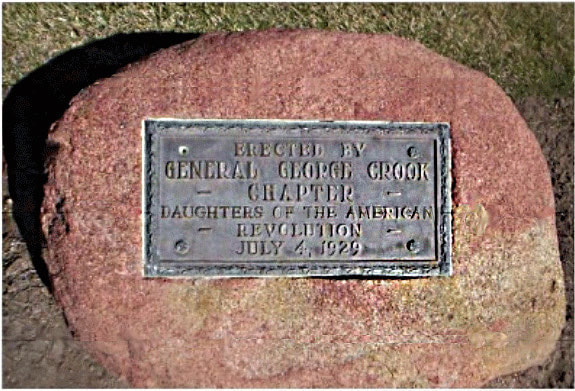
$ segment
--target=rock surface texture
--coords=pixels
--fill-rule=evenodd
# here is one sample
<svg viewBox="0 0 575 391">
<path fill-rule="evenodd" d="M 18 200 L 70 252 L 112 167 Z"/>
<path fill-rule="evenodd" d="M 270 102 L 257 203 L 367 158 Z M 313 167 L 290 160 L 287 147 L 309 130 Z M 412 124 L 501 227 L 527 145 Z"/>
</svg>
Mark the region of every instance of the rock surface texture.
<svg viewBox="0 0 575 391">
<path fill-rule="evenodd" d="M 477 387 L 493 377 L 537 365 L 553 350 L 565 319 L 565 297 L 555 229 L 553 194 L 546 163 L 534 137 L 506 94 L 488 77 L 435 54 L 417 43 L 391 36 L 308 31 L 268 31 L 237 34 L 212 34 L 162 51 L 81 92 L 50 135 L 60 148 L 51 160 L 42 219 L 49 246 L 49 262 L 56 294 L 76 338 L 108 368 L 139 387 Z M 452 131 L 454 194 L 454 276 L 447 278 L 398 280 L 270 279 L 171 280 L 142 278 L 141 239 L 141 120 L 150 117 L 197 118 L 255 118 L 450 122 Z"/>
</svg>

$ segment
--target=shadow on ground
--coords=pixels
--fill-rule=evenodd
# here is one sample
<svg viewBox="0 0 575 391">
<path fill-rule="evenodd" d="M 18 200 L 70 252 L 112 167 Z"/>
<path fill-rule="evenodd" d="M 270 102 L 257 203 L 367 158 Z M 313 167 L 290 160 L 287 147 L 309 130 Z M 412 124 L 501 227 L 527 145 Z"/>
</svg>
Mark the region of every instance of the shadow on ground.
<svg viewBox="0 0 575 391">
<path fill-rule="evenodd" d="M 3 383 L 5 387 L 66 387 L 83 388 L 128 387 L 124 382 L 109 374 L 84 351 L 80 343 L 72 339 L 66 326 L 63 314 L 44 286 L 50 288 L 48 272 L 42 254 L 44 240 L 41 232 L 39 214 L 43 196 L 44 172 L 44 161 L 49 149 L 46 145 L 46 138 L 51 124 L 62 116 L 71 100 L 77 93 L 97 80 L 110 76 L 126 65 L 165 47 L 196 38 L 199 34 L 148 32 L 150 33 L 120 34 L 69 51 L 53 59 L 24 78 L 9 91 L 3 103 L 3 146 L 8 178 L 3 178 L 3 185 L 8 184 L 10 194 L 3 190 Z M 557 226 L 561 256 L 567 294 L 567 324 L 553 354 L 541 365 L 522 372 L 498 378 L 489 383 L 487 387 L 573 387 L 573 99 L 557 99 L 553 103 L 536 96 L 516 102 L 521 113 L 538 138 L 550 168 L 555 193 Z"/>
<path fill-rule="evenodd" d="M 42 282 L 51 290 L 47 267 L 41 255 L 41 251 L 44 240 L 40 225 L 40 208 L 43 197 L 43 186 L 45 182 L 44 165 L 45 158 L 49 150 L 46 145 L 46 140 L 51 124 L 60 118 L 68 107 L 70 100 L 83 89 L 99 79 L 111 76 L 124 66 L 142 58 L 160 49 L 185 41 L 197 38 L 199 34 L 193 33 L 147 32 L 145 33 L 118 34 L 108 38 L 95 41 L 61 54 L 29 74 L 11 88 L 3 103 L 3 145 L 5 161 L 7 165 L 9 193 L 13 203 L 12 213 L 21 235 L 29 250 L 33 264 Z"/>
</svg>

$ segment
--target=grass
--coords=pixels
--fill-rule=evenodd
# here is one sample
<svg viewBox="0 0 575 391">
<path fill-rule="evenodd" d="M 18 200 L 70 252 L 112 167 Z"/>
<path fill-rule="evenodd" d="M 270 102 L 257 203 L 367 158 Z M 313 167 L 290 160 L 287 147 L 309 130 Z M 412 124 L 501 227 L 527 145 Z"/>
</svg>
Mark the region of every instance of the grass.
<svg viewBox="0 0 575 391">
<path fill-rule="evenodd" d="M 335 4 L 291 3 L 191 3 L 182 4 L 172 3 L 86 3 L 82 4 L 62 3 L 5 3 L 2 10 L 3 16 L 3 86 L 8 88 L 29 72 L 61 52 L 98 38 L 106 37 L 119 32 L 158 31 L 238 31 L 276 27 L 293 28 L 314 28 L 331 30 L 376 33 L 391 33 L 418 41 L 441 54 L 489 75 L 515 100 L 528 96 L 538 96 L 550 99 L 573 96 L 574 5 L 570 4 L 395 4 L 343 3 Z"/>
</svg>

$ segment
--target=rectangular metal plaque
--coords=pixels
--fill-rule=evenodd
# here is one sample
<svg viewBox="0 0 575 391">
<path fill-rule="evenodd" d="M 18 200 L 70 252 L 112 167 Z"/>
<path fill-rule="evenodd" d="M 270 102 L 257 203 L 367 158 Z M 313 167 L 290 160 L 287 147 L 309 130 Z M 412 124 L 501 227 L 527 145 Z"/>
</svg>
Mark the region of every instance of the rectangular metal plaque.
<svg viewBox="0 0 575 391">
<path fill-rule="evenodd" d="M 449 124 L 443 123 L 340 122 L 248 120 L 191 120 L 151 119 L 143 122 L 143 205 L 144 275 L 148 277 L 241 276 L 382 276 L 409 277 L 451 275 L 451 193 Z"/>
</svg>

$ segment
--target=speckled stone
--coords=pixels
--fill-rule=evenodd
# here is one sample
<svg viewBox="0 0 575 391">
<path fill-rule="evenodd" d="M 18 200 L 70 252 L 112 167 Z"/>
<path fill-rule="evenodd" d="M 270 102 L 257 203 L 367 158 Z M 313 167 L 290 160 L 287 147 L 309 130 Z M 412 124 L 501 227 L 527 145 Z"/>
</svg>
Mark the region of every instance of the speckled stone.
<svg viewBox="0 0 575 391">
<path fill-rule="evenodd" d="M 554 200 L 546 162 L 535 139 L 509 98 L 491 79 L 436 54 L 417 43 L 392 36 L 312 31 L 268 31 L 231 34 L 213 34 L 164 50 L 81 92 L 50 135 L 61 147 L 51 162 L 42 219 L 48 242 L 48 259 L 56 294 L 76 338 L 108 368 L 138 387 L 478 387 L 493 377 L 540 364 L 553 349 L 565 319 L 565 299 L 554 220 Z M 165 280 L 141 278 L 141 123 L 147 117 L 442 121 L 451 122 L 454 166 L 454 277 L 404 280 L 256 279 Z"/>
</svg>

